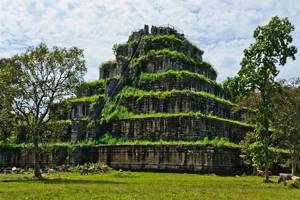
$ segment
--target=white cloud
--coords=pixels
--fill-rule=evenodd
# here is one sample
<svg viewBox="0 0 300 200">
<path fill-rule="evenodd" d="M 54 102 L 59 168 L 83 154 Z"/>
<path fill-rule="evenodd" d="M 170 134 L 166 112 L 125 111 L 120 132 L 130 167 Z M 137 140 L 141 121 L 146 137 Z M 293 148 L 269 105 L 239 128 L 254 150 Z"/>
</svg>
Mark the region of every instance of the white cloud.
<svg viewBox="0 0 300 200">
<path fill-rule="evenodd" d="M 126 41 L 132 30 L 142 28 L 144 24 L 156 25 L 171 24 L 183 30 L 189 39 L 205 51 L 204 58 L 215 66 L 219 74 L 219 80 L 223 80 L 227 77 L 235 74 L 238 70 L 243 51 L 252 41 L 252 34 L 255 27 L 266 22 L 274 15 L 287 16 L 297 28 L 294 34 L 295 44 L 300 48 L 300 34 L 297 26 L 300 22 L 300 1 L 290 0 L 283 1 L 269 0 L 262 1 L 258 3 L 251 0 L 228 0 L 224 1 L 202 0 L 150 0 L 146 1 L 138 0 L 100 0 L 81 1 L 77 0 L 13 0 L 0 0 L 0 57 L 5 57 L 25 50 L 28 46 L 37 44 L 42 41 L 51 46 L 55 45 L 64 46 L 77 46 L 85 50 L 88 67 L 87 79 L 98 79 L 98 67 L 100 63 L 113 57 L 111 48 L 114 43 L 121 43 Z M 286 77 L 300 76 L 300 57 L 299 60 L 289 62 L 286 67 L 282 68 L 280 76 Z"/>
</svg>

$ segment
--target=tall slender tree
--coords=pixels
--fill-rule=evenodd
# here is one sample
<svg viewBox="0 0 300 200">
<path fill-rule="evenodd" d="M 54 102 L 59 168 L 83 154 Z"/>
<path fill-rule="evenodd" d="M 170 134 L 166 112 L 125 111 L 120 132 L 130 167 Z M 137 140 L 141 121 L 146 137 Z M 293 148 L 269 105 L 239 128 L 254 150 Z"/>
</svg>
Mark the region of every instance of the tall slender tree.
<svg viewBox="0 0 300 200">
<path fill-rule="evenodd" d="M 272 97 L 277 91 L 280 86 L 276 80 L 275 80 L 279 72 L 278 66 L 284 66 L 289 58 L 295 59 L 295 55 L 297 51 L 296 47 L 291 44 L 293 40 L 291 33 L 294 29 L 294 27 L 287 18 L 280 19 L 280 18 L 276 16 L 271 19 L 269 23 L 263 26 L 258 26 L 255 30 L 253 35 L 255 40 L 250 46 L 250 47 L 244 50 L 244 56 L 241 62 L 241 68 L 238 74 L 238 76 L 228 81 L 227 85 L 233 91 L 239 91 L 231 93 L 246 97 L 255 92 L 260 95 L 260 100 L 255 107 L 257 115 L 256 130 L 255 128 L 256 137 L 256 141 L 250 145 L 253 163 L 257 167 L 264 168 L 265 172 L 265 182 L 269 182 L 269 175 L 268 171 L 272 162 L 272 153 L 269 148 L 270 144 L 270 140 L 271 132 L 269 131 L 273 108 Z"/>
</svg>

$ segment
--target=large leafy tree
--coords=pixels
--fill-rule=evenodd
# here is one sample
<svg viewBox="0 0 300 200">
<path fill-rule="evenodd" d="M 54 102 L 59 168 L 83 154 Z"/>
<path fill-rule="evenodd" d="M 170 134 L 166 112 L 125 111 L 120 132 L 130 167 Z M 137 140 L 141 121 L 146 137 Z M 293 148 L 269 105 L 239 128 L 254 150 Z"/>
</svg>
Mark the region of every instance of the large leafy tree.
<svg viewBox="0 0 300 200">
<path fill-rule="evenodd" d="M 273 108 L 272 97 L 278 90 L 279 86 L 278 82 L 275 80 L 279 72 L 278 67 L 279 65 L 284 66 L 289 58 L 295 59 L 295 55 L 297 51 L 296 47 L 291 45 L 293 40 L 291 34 L 294 29 L 294 27 L 287 18 L 280 19 L 280 18 L 276 16 L 271 19 L 269 23 L 263 26 L 258 26 L 255 30 L 253 35 L 255 40 L 248 48 L 244 50 L 244 56 L 241 62 L 241 68 L 238 74 L 238 76 L 228 81 L 227 85 L 233 93 L 246 98 L 254 92 L 258 93 L 260 97 L 260 100 L 255 107 L 257 115 L 257 120 L 255 132 L 256 136 L 256 141 L 250 145 L 254 166 L 265 169 L 265 182 L 269 181 L 268 171 L 271 163 L 272 163 L 272 153 L 269 148 L 270 144 L 270 139 L 271 133 L 269 129 L 270 127 L 270 121 L 272 118 L 272 112 Z"/>
<path fill-rule="evenodd" d="M 41 43 L 36 47 L 29 47 L 25 53 L 11 57 L 12 67 L 20 69 L 21 74 L 18 81 L 13 86 L 18 90 L 17 94 L 13 99 L 13 105 L 14 111 L 23 121 L 31 132 L 34 149 L 34 174 L 37 178 L 41 178 L 40 165 L 40 151 L 39 146 L 42 134 L 44 133 L 43 129 L 51 119 L 51 115 L 49 115 L 49 109 L 53 104 L 61 101 L 68 96 L 73 95 L 78 85 L 82 82 L 86 69 L 85 62 L 82 50 L 75 47 L 69 48 L 70 49 L 54 47 L 50 50 L 45 44 Z"/>
<path fill-rule="evenodd" d="M 274 103 L 274 119 L 272 123 L 275 129 L 274 133 L 273 138 L 278 145 L 282 148 L 288 149 L 291 157 L 292 174 L 294 175 L 295 171 L 297 158 L 300 152 L 300 91 L 300 78 L 296 79 L 284 80 L 280 83 L 282 83 L 282 88 L 281 92 L 276 95 L 273 99 Z"/>
</svg>

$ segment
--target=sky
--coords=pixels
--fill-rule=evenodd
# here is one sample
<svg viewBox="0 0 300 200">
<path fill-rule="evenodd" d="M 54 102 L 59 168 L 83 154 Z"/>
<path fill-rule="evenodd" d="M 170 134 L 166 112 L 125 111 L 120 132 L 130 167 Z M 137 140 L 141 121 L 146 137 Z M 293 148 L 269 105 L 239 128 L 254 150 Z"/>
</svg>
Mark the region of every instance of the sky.
<svg viewBox="0 0 300 200">
<path fill-rule="evenodd" d="M 300 49 L 300 0 L 263 0 L 259 1 L 249 0 L 147 0 L 40 0 L 0 0 L 0 57 L 8 57 L 24 51 L 30 46 L 34 46 L 42 42 L 46 43 L 49 47 L 56 46 L 67 47 L 76 46 L 84 50 L 88 71 L 85 77 L 86 80 L 94 80 L 99 78 L 99 65 L 109 59 L 113 59 L 112 44 L 126 42 L 132 31 L 143 28 L 144 24 L 153 25 L 161 25 L 170 24 L 183 31 L 187 38 L 204 51 L 204 60 L 210 62 L 218 72 L 218 81 L 224 81 L 227 77 L 236 75 L 240 67 L 239 64 L 242 58 L 244 49 L 248 47 L 253 40 L 253 32 L 256 27 L 267 23 L 272 16 L 287 17 L 295 25 L 294 38 L 294 45 Z M 280 67 L 280 78 L 300 77 L 300 53 L 297 53 L 295 61 L 291 60 L 284 67 Z"/>
</svg>

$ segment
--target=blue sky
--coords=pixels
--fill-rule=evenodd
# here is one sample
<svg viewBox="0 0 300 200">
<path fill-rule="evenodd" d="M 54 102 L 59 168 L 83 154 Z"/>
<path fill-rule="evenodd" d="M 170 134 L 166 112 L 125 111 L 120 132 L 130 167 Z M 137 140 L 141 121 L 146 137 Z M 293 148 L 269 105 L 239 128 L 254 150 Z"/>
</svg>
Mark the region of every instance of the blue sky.
<svg viewBox="0 0 300 200">
<path fill-rule="evenodd" d="M 86 80 L 98 79 L 98 67 L 100 63 L 113 58 L 112 47 L 113 43 L 121 43 L 126 41 L 132 30 L 142 28 L 144 24 L 155 25 L 171 24 L 183 31 L 187 37 L 201 49 L 205 51 L 204 60 L 211 62 L 218 72 L 218 80 L 222 82 L 226 77 L 235 75 L 240 68 L 239 64 L 243 54 L 243 50 L 253 41 L 252 34 L 255 27 L 267 23 L 272 16 L 288 17 L 295 26 L 294 37 L 294 44 L 300 49 L 300 0 L 265 0 L 261 1 L 245 0 L 222 0 L 217 1 L 211 0 L 153 0 L 149 1 L 139 0 L 88 0 L 0 0 L 0 57 L 7 57 L 23 51 L 29 46 L 44 42 L 50 46 L 77 46 L 84 49 L 88 70 Z M 300 76 L 300 53 L 297 53 L 297 61 L 290 60 L 286 66 L 280 68 L 280 78 L 286 78 Z"/>
</svg>

